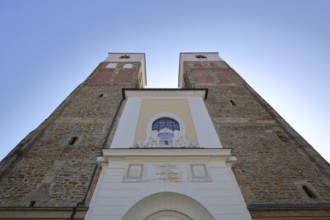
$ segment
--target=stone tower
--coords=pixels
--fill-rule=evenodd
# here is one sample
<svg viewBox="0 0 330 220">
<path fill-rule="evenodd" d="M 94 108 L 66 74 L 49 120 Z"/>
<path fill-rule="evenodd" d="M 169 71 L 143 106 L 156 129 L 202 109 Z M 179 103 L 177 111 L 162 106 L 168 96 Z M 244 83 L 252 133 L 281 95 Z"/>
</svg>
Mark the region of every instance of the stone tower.
<svg viewBox="0 0 330 220">
<path fill-rule="evenodd" d="M 71 215 L 77 219 L 83 219 L 87 208 L 89 192 L 93 186 L 93 178 L 98 172 L 96 158 L 101 155 L 101 149 L 106 147 L 107 140 L 111 138 L 117 115 L 123 103 L 122 94 L 122 88 L 141 88 L 146 84 L 145 57 L 144 53 L 133 53 L 127 54 L 111 53 L 104 61 L 100 63 L 88 78 L 72 92 L 50 116 L 36 129 L 25 138 L 1 161 L 0 174 L 0 207 L 0 218 L 7 216 L 19 219 L 27 217 L 34 219 L 38 216 L 43 219 L 52 218 L 59 218 L 68 219 Z M 7 207 L 13 208 L 14 214 Z"/>
<path fill-rule="evenodd" d="M 147 220 L 218 219 L 330 219 L 330 165 L 266 103 L 217 53 L 180 53 L 179 89 L 143 89 L 146 84 L 145 57 L 143 53 L 110 53 L 84 82 L 73 91 L 54 113 L 17 145 L 0 163 L 0 219 L 143 219 Z"/>
<path fill-rule="evenodd" d="M 215 53 L 180 53 L 179 86 L 185 88 L 208 88 L 208 98 L 204 101 L 224 148 L 233 149 L 233 154 L 237 157 L 237 161 L 232 168 L 253 219 L 328 219 L 330 214 L 330 165 L 267 103 L 223 60 Z"/>
</svg>

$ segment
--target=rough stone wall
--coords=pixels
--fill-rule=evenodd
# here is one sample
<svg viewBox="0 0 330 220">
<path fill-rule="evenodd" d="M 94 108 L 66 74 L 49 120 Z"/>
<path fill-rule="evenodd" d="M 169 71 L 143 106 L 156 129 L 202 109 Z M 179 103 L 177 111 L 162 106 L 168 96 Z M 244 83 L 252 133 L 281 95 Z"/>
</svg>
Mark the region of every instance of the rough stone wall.
<svg viewBox="0 0 330 220">
<path fill-rule="evenodd" d="M 139 85 L 140 63 L 133 63 L 132 68 L 123 68 L 124 63 L 118 63 L 115 68 L 107 68 L 108 62 L 102 62 L 94 71 L 89 78 L 72 93 L 54 112 L 51 116 L 21 142 L 0 164 L 0 207 L 74 207 L 85 198 L 90 183 L 96 166 L 96 158 L 101 155 L 101 150 L 105 145 L 108 134 L 122 99 L 122 88 L 133 87 Z"/>
<path fill-rule="evenodd" d="M 255 204 L 271 204 L 330 203 L 330 167 L 328 163 L 267 104 L 261 97 L 257 95 L 237 73 L 224 62 L 220 61 L 211 62 L 207 61 L 184 62 L 184 79 L 186 88 L 209 88 L 208 97 L 205 103 L 224 148 L 233 148 L 233 154 L 239 159 L 233 169 L 241 190 L 248 205 Z M 315 198 L 310 198 L 302 186 L 306 186 L 315 194 Z"/>
</svg>

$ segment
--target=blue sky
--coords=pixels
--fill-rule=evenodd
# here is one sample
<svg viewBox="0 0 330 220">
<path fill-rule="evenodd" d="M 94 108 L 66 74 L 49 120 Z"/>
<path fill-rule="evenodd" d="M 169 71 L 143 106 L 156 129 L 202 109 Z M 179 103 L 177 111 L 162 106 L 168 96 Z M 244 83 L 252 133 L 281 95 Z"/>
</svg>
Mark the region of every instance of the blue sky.
<svg viewBox="0 0 330 220">
<path fill-rule="evenodd" d="M 148 87 L 177 87 L 179 52 L 219 52 L 221 57 L 225 60 L 316 149 L 330 162 L 329 138 L 330 134 L 330 88 L 328 84 L 330 77 L 329 65 L 330 55 L 330 1 L 324 0 L 273 0 L 182 1 L 178 0 L 154 1 L 129 1 L 39 0 L 0 0 L 0 66 L 1 70 L 0 93 L 1 106 L 0 111 L 0 159 L 4 157 L 16 144 L 48 117 L 76 86 L 80 84 L 106 56 L 108 52 L 146 52 Z"/>
</svg>

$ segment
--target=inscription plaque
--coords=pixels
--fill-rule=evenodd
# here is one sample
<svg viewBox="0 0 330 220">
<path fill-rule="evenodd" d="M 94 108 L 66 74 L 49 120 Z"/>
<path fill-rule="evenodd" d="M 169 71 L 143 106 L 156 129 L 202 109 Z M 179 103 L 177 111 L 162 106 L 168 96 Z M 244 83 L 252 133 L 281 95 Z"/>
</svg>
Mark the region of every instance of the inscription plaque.
<svg viewBox="0 0 330 220">
<path fill-rule="evenodd" d="M 151 173 L 150 179 L 153 181 L 160 182 L 179 182 L 183 181 L 183 172 L 182 168 L 179 164 L 167 163 L 163 163 L 159 164 L 152 164 L 154 165 L 150 167 Z"/>
</svg>

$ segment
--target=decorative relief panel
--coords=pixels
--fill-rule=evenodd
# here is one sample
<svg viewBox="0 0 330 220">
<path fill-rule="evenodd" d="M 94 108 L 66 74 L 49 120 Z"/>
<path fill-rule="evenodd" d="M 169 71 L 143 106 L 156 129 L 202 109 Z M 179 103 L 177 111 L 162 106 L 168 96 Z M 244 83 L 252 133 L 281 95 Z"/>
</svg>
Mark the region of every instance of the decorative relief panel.
<svg viewBox="0 0 330 220">
<path fill-rule="evenodd" d="M 205 164 L 188 164 L 178 163 L 160 162 L 158 163 L 136 164 L 130 164 L 128 167 L 126 176 L 124 178 L 124 182 L 193 182 L 198 181 L 205 182 L 212 181 L 208 173 L 207 168 Z"/>
<path fill-rule="evenodd" d="M 130 164 L 128 168 L 126 176 L 124 178 L 124 182 L 139 182 L 145 180 L 143 179 L 144 177 L 143 173 L 144 165 L 142 164 Z"/>
<path fill-rule="evenodd" d="M 209 181 L 209 178 L 207 170 L 205 164 L 191 164 L 190 167 L 191 165 L 192 180 L 195 181 Z"/>
</svg>

